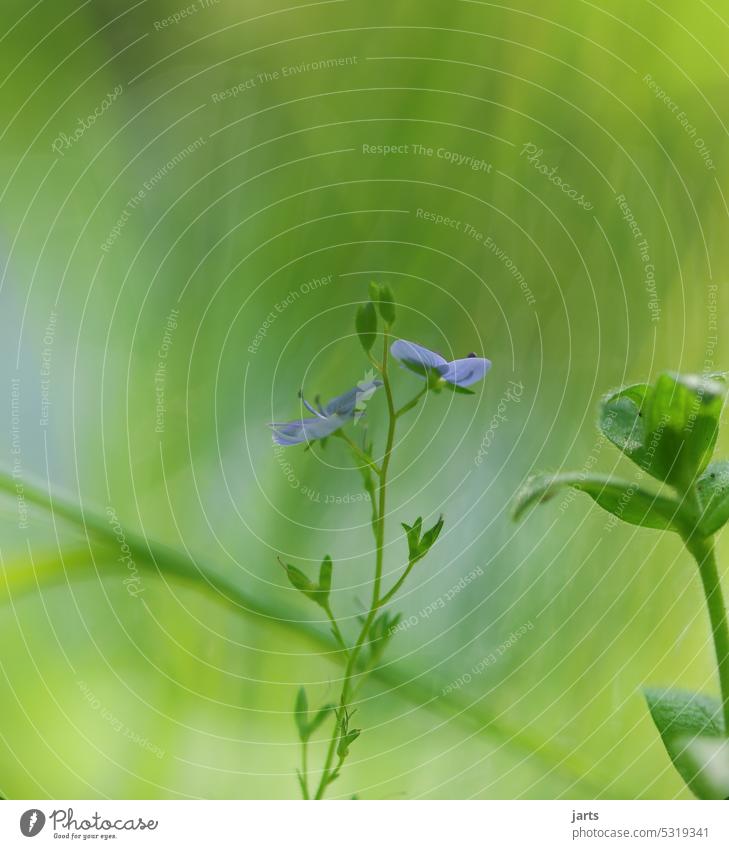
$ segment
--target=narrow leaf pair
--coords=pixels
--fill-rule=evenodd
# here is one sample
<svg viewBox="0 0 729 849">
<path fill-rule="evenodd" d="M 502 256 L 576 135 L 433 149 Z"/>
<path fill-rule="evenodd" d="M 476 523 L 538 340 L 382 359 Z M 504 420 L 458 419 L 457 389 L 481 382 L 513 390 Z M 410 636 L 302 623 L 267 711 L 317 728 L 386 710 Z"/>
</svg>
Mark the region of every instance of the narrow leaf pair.
<svg viewBox="0 0 729 849">
<path fill-rule="evenodd" d="M 426 555 L 437 539 L 444 525 L 444 521 L 443 516 L 440 516 L 437 522 L 428 530 L 422 534 L 422 517 L 418 517 L 414 523 L 410 526 L 402 522 L 402 526 L 405 531 L 409 550 L 408 556 L 410 563 L 415 562 L 421 559 Z"/>
<path fill-rule="evenodd" d="M 302 742 L 307 742 L 315 731 L 323 724 L 329 714 L 334 710 L 334 706 L 330 704 L 325 705 L 316 712 L 310 720 L 309 715 L 309 710 L 307 694 L 305 689 L 302 687 L 298 690 L 295 702 L 294 715 L 299 737 Z"/>
<path fill-rule="evenodd" d="M 326 610 L 329 606 L 329 598 L 332 584 L 333 564 L 331 557 L 326 555 L 320 567 L 318 583 L 313 582 L 299 569 L 291 564 L 281 563 L 292 586 L 308 598 Z"/>
</svg>

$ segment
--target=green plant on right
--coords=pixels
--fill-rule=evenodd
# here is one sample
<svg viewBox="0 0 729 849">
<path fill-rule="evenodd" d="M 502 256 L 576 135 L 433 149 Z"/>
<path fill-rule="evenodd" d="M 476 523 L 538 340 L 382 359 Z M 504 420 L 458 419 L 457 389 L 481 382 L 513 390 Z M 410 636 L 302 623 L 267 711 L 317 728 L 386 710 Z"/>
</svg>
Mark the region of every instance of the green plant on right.
<svg viewBox="0 0 729 849">
<path fill-rule="evenodd" d="M 708 612 L 718 671 L 721 698 L 685 691 L 651 688 L 644 691 L 649 710 L 673 765 L 696 797 L 706 799 L 725 799 L 729 797 L 729 636 L 726 611 L 712 538 L 729 520 L 729 460 L 712 460 L 726 397 L 726 375 L 699 376 L 662 373 L 654 384 L 632 384 L 606 395 L 601 402 L 598 424 L 605 437 L 642 469 L 641 479 L 647 474 L 664 484 L 660 492 L 645 488 L 639 483 L 591 473 L 573 473 L 537 476 L 528 480 L 518 495 L 513 510 L 517 519 L 533 504 L 545 501 L 565 487 L 587 493 L 599 506 L 621 520 L 634 525 L 677 533 L 698 565 Z"/>
</svg>

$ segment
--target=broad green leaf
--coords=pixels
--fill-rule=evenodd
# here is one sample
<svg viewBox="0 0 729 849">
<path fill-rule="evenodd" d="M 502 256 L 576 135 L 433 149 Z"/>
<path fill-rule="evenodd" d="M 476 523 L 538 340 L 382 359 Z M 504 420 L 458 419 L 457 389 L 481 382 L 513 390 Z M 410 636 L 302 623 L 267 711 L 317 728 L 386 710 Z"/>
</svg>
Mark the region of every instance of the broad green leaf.
<svg viewBox="0 0 729 849">
<path fill-rule="evenodd" d="M 723 375 L 700 376 L 662 373 L 654 385 L 635 384 L 609 394 L 601 402 L 599 425 L 605 436 L 633 461 L 656 478 L 683 489 L 687 488 L 706 467 L 715 447 L 720 417 L 725 398 L 725 380 Z"/>
<path fill-rule="evenodd" d="M 667 752 L 677 770 L 694 794 L 700 798 L 717 798 L 706 794 L 712 792 L 707 785 L 707 779 L 699 767 L 697 760 L 697 750 L 694 746 L 692 756 L 687 755 L 689 743 L 700 737 L 710 741 L 723 740 L 724 728 L 721 705 L 718 699 L 692 692 L 649 688 L 644 693 L 653 720 L 660 734 Z"/>
<path fill-rule="evenodd" d="M 725 398 L 725 387 L 721 382 L 692 375 L 680 375 L 673 373 L 666 373 L 659 376 L 647 407 L 646 437 L 648 450 L 651 454 L 648 470 L 655 476 L 682 489 L 688 487 L 706 468 L 714 449 L 718 433 L 719 422 Z"/>
<path fill-rule="evenodd" d="M 699 527 L 702 535 L 708 536 L 719 530 L 729 519 L 729 460 L 711 462 L 697 482 L 697 489 L 701 512 Z"/>
<path fill-rule="evenodd" d="M 361 345 L 366 352 L 369 352 L 375 341 L 377 330 L 377 316 L 374 304 L 370 300 L 357 309 L 355 320 L 355 326 Z"/>
<path fill-rule="evenodd" d="M 294 716 L 298 731 L 299 737 L 302 742 L 307 740 L 310 734 L 308 720 L 308 700 L 305 689 L 302 687 L 298 690 L 295 702 L 295 712 Z"/>
<path fill-rule="evenodd" d="M 676 500 L 649 492 L 632 483 L 595 474 L 568 473 L 564 474 L 538 476 L 528 480 L 517 496 L 513 510 L 514 519 L 518 519 L 531 506 L 548 500 L 561 490 L 571 488 L 588 494 L 599 506 L 627 523 L 662 530 L 678 531 L 690 522 L 686 509 Z"/>
<path fill-rule="evenodd" d="M 643 468 L 648 464 L 649 458 L 646 452 L 646 427 L 644 409 L 647 400 L 652 393 L 652 388 L 646 384 L 636 384 L 608 394 L 601 400 L 598 423 L 604 435 L 628 457 Z"/>
</svg>

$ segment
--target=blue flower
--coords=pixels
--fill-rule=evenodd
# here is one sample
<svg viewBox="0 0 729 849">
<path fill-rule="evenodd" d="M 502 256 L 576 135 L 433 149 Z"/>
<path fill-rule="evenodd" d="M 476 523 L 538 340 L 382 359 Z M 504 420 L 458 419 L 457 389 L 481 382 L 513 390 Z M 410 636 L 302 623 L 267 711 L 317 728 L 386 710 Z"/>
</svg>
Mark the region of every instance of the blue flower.
<svg viewBox="0 0 729 849">
<path fill-rule="evenodd" d="M 269 425 L 273 430 L 273 440 L 277 445 L 288 446 L 325 438 L 341 428 L 350 421 L 359 419 L 363 413 L 365 404 L 382 384 L 381 380 L 369 379 L 361 382 L 351 390 L 333 399 L 323 408 L 316 398 L 316 408 L 307 402 L 300 393 L 303 405 L 314 416 L 283 423 L 273 423 Z"/>
<path fill-rule="evenodd" d="M 470 353 L 466 358 L 458 359 L 448 362 L 440 355 L 415 343 L 404 340 L 397 340 L 392 345 L 390 350 L 394 358 L 419 375 L 426 378 L 433 376 L 441 379 L 453 387 L 465 388 L 484 378 L 491 366 L 491 361 Z"/>
</svg>

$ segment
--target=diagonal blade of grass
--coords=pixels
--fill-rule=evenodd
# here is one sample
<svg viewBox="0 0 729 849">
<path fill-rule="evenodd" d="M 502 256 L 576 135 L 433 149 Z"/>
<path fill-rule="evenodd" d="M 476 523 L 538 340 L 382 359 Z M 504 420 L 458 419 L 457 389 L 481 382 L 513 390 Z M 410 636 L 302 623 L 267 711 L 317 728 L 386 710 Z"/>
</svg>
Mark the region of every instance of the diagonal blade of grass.
<svg viewBox="0 0 729 849">
<path fill-rule="evenodd" d="M 525 756 L 539 759 L 549 770 L 569 779 L 575 791 L 580 787 L 584 796 L 597 799 L 601 792 L 601 785 L 582 777 L 592 764 L 580 764 L 580 770 L 564 763 L 567 753 L 560 748 L 536 739 L 517 728 L 513 728 L 499 716 L 485 715 L 462 700 L 452 696 L 434 697 L 430 688 L 415 677 L 402 675 L 390 668 L 377 668 L 371 673 L 394 693 L 416 705 L 491 735 L 512 748 L 518 749 Z M 256 600 L 241 590 L 234 582 L 176 549 L 124 528 L 125 540 L 134 558 L 143 566 L 158 575 L 168 575 L 216 592 L 226 602 L 247 616 L 285 627 L 309 639 L 320 649 L 336 654 L 338 649 L 334 642 L 314 626 L 297 619 L 294 613 Z M 68 498 L 47 492 L 39 485 L 23 480 L 23 491 L 25 500 L 70 523 L 80 530 L 112 548 L 118 545 L 112 526 L 100 512 L 79 507 Z M 9 473 L 0 471 L 0 490 L 13 495 L 16 491 L 16 481 Z M 45 570 L 46 577 L 51 577 L 50 570 Z"/>
</svg>

